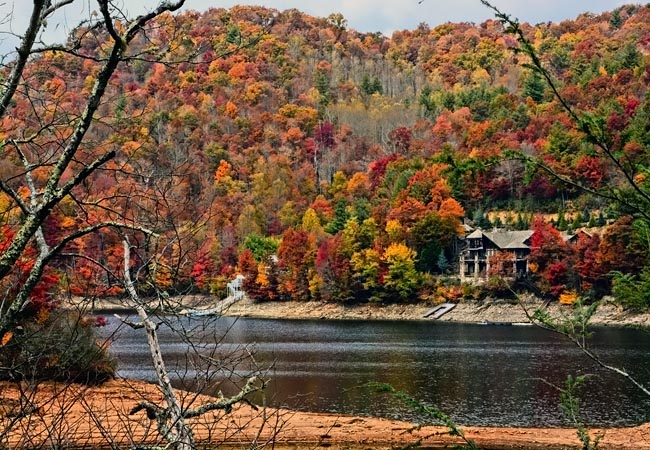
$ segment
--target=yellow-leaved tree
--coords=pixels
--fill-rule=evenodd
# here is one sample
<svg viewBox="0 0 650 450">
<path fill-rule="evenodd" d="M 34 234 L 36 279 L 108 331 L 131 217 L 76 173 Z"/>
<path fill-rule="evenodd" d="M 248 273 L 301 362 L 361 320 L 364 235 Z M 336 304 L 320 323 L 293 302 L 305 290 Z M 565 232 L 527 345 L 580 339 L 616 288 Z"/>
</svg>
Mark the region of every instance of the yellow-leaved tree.
<svg viewBox="0 0 650 450">
<path fill-rule="evenodd" d="M 383 256 L 383 260 L 386 265 L 386 272 L 383 278 L 383 284 L 389 296 L 394 296 L 401 300 L 409 299 L 415 292 L 420 281 L 420 275 L 415 267 L 416 253 L 404 244 L 400 243 L 393 243 L 386 248 Z"/>
</svg>

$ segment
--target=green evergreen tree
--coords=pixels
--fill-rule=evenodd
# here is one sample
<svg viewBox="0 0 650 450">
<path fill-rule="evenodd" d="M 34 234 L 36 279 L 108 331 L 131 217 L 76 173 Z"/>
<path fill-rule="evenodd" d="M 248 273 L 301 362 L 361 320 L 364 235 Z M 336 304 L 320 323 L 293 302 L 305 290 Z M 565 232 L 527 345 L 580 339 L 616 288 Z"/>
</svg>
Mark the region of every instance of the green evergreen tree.
<svg viewBox="0 0 650 450">
<path fill-rule="evenodd" d="M 513 119 L 517 128 L 521 129 L 525 129 L 529 125 L 530 121 L 530 117 L 528 113 L 528 108 L 524 103 L 520 103 L 517 108 L 514 112 L 512 116 Z"/>
<path fill-rule="evenodd" d="M 594 215 L 590 215 L 587 226 L 588 228 L 592 228 L 597 226 L 597 223 L 596 218 Z"/>
<path fill-rule="evenodd" d="M 238 26 L 233 24 L 229 24 L 227 28 L 226 39 L 228 43 L 237 45 L 241 44 L 242 40 L 241 31 Z"/>
<path fill-rule="evenodd" d="M 642 61 L 642 55 L 637 48 L 636 44 L 632 43 L 628 43 L 623 49 L 620 58 L 620 64 L 622 68 L 628 69 L 632 70 L 640 66 Z"/>
<path fill-rule="evenodd" d="M 364 74 L 362 78 L 360 86 L 362 94 L 366 96 L 370 96 L 372 93 L 372 85 L 370 77 L 368 74 Z"/>
<path fill-rule="evenodd" d="M 622 18 L 620 14 L 620 9 L 617 9 L 612 12 L 612 15 L 609 22 L 610 27 L 612 30 L 616 30 L 620 28 L 622 26 L 623 22 Z"/>
<path fill-rule="evenodd" d="M 353 207 L 354 211 L 354 215 L 359 223 L 360 223 L 367 219 L 371 216 L 371 205 L 367 198 L 360 198 L 355 200 Z"/>
<path fill-rule="evenodd" d="M 564 210 L 560 210 L 558 214 L 558 217 L 556 226 L 557 230 L 562 231 L 567 231 L 568 227 L 568 223 L 566 219 Z"/>
<path fill-rule="evenodd" d="M 449 262 L 446 256 L 444 251 L 440 251 L 437 262 L 437 266 L 441 273 L 446 273 L 449 267 Z"/>
<path fill-rule="evenodd" d="M 374 77 L 371 85 L 372 93 L 383 94 L 383 86 L 381 82 L 378 77 Z"/>
<path fill-rule="evenodd" d="M 360 86 L 362 94 L 365 96 L 370 96 L 376 93 L 381 95 L 383 92 L 383 87 L 381 82 L 377 76 L 372 78 L 368 74 L 364 74 L 362 78 Z"/>
<path fill-rule="evenodd" d="M 335 205 L 335 215 L 332 221 L 325 226 L 325 231 L 331 234 L 335 234 L 344 228 L 349 218 L 346 202 L 343 200 L 338 200 Z"/>
<path fill-rule="evenodd" d="M 570 225 L 570 226 L 572 230 L 576 230 L 579 229 L 582 225 L 582 219 L 581 215 L 577 214 L 576 214 L 573 219 Z"/>
<path fill-rule="evenodd" d="M 539 74 L 535 71 L 531 71 L 524 81 L 524 97 L 530 97 L 534 102 L 539 103 L 544 99 L 545 86 L 544 82 Z"/>
<path fill-rule="evenodd" d="M 318 110 L 320 118 L 324 117 L 325 111 L 327 107 L 331 102 L 331 88 L 330 79 L 327 74 L 323 71 L 318 70 L 316 73 L 314 83 L 315 87 L 319 93 L 320 97 L 318 105 Z"/>
<path fill-rule="evenodd" d="M 418 245 L 418 257 L 416 261 L 416 268 L 419 272 L 426 273 L 432 273 L 438 266 L 440 252 L 443 253 L 440 245 L 436 240 Z"/>
<path fill-rule="evenodd" d="M 436 113 L 436 105 L 434 100 L 432 96 L 432 88 L 429 86 L 424 86 L 422 90 L 418 99 L 418 103 L 423 109 L 423 116 L 427 118 L 433 118 Z"/>
<path fill-rule="evenodd" d="M 521 212 L 517 213 L 517 217 L 515 225 L 515 229 L 518 230 L 525 230 L 529 228 L 530 224 L 523 216 Z"/>
<path fill-rule="evenodd" d="M 442 106 L 450 111 L 451 111 L 455 110 L 456 106 L 456 97 L 454 93 L 450 90 L 448 90 L 443 92 L 442 99 Z"/>
<path fill-rule="evenodd" d="M 473 215 L 473 220 L 474 224 L 477 228 L 486 229 L 491 228 L 492 224 L 482 208 L 478 208 Z"/>
<path fill-rule="evenodd" d="M 645 267 L 639 275 L 626 274 L 619 272 L 613 272 L 613 285 L 612 292 L 617 301 L 628 308 L 635 310 L 646 310 L 650 305 L 650 267 Z"/>
</svg>

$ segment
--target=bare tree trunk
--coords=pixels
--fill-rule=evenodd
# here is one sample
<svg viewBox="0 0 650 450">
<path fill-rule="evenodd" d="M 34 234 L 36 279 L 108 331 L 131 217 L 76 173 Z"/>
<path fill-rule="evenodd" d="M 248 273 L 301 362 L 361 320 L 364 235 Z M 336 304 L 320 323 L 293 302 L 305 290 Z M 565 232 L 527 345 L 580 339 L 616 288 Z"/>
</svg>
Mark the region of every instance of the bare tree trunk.
<svg viewBox="0 0 650 450">
<path fill-rule="evenodd" d="M 124 284 L 136 310 L 147 335 L 147 339 L 159 386 L 167 403 L 166 414 L 157 414 L 158 426 L 160 431 L 164 438 L 179 450 L 190 450 L 194 448 L 192 430 L 185 422 L 181 406 L 174 392 L 163 358 L 156 331 L 157 326 L 149 317 L 138 295 L 130 275 L 130 246 L 126 237 L 123 241 L 124 255 Z"/>
</svg>

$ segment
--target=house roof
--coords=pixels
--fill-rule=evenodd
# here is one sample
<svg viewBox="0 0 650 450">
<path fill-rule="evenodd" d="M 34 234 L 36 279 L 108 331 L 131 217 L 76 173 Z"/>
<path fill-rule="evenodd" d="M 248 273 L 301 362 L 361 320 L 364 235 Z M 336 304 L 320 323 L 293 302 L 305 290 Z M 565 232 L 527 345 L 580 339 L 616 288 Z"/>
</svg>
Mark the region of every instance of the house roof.
<svg viewBox="0 0 650 450">
<path fill-rule="evenodd" d="M 497 246 L 502 249 L 526 249 L 530 248 L 526 241 L 533 235 L 533 230 L 510 231 L 502 230 L 498 230 L 491 232 L 483 232 L 482 234 Z"/>
<path fill-rule="evenodd" d="M 582 234 L 586 235 L 587 237 L 591 237 L 592 233 L 582 228 L 581 228 L 572 233 L 566 232 L 562 232 L 561 234 L 564 241 L 569 242 L 577 240 L 578 237 Z"/>
</svg>

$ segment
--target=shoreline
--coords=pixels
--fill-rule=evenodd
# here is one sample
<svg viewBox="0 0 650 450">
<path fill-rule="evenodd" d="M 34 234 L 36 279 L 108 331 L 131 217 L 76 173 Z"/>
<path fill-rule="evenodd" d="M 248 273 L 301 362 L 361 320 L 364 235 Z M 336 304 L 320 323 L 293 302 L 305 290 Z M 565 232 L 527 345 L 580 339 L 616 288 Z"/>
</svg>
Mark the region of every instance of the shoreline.
<svg viewBox="0 0 650 450">
<path fill-rule="evenodd" d="M 221 315 L 229 317 L 239 317 L 267 319 L 314 320 L 397 320 L 451 323 L 504 325 L 531 325 L 526 310 L 531 315 L 537 308 L 543 308 L 554 318 L 559 319 L 573 314 L 573 307 L 555 302 L 545 306 L 542 301 L 527 297 L 520 302 L 501 300 L 484 301 L 480 303 L 466 302 L 457 303 L 454 308 L 437 319 L 424 316 L 437 305 L 430 303 L 386 304 L 388 305 L 366 304 L 346 305 L 316 301 L 302 302 L 256 302 L 246 297 L 234 303 L 222 306 L 216 297 L 197 295 L 175 298 L 171 309 L 187 313 L 192 312 L 198 315 Z M 636 313 L 628 311 L 610 302 L 603 302 L 589 321 L 592 326 L 650 327 L 650 313 Z M 105 314 L 134 311 L 118 299 L 102 299 L 93 303 L 92 309 L 81 300 L 77 299 L 65 303 L 64 308 L 78 308 L 98 314 Z M 154 302 L 149 306 L 158 306 Z"/>
<path fill-rule="evenodd" d="M 543 307 L 543 302 L 528 299 L 520 304 L 499 300 L 482 303 L 458 303 L 454 308 L 437 319 L 424 317 L 435 305 L 427 303 L 378 305 L 364 304 L 350 306 L 321 302 L 292 302 L 256 303 L 246 299 L 230 306 L 222 315 L 233 317 L 244 317 L 278 319 L 365 320 L 404 320 L 449 323 L 508 325 L 531 325 L 527 312 L 531 314 L 537 309 Z M 613 304 L 605 303 L 600 306 L 590 321 L 593 326 L 650 326 L 650 313 L 633 313 Z M 552 317 L 559 319 L 573 314 L 573 307 L 556 303 L 544 308 Z"/>
<path fill-rule="evenodd" d="M 407 446 L 419 440 L 423 447 L 440 449 L 452 447 L 461 443 L 440 426 L 427 426 L 417 430 L 413 423 L 382 418 L 268 409 L 269 413 L 282 420 L 282 432 L 275 437 L 274 448 L 294 450 L 320 448 L 355 450 L 378 449 L 390 449 Z M 524 305 L 497 300 L 480 304 L 462 303 L 436 321 L 423 316 L 435 305 L 427 304 L 361 305 L 349 306 L 320 302 L 278 302 L 258 303 L 248 299 L 243 299 L 223 311 L 223 316 L 295 320 L 410 320 L 452 323 L 510 322 L 524 324 L 527 320 L 523 307 L 530 308 L 540 307 L 540 302 L 529 298 Z M 538 428 L 461 426 L 462 431 L 484 449 L 519 450 L 555 450 L 581 447 L 575 429 L 558 427 Z M 155 385 L 134 380 L 121 380 L 117 379 L 84 392 L 80 415 L 88 411 L 87 402 L 98 399 L 97 408 L 108 405 L 121 411 L 102 411 L 100 415 L 112 422 L 104 425 L 108 430 L 120 426 L 112 416 L 124 421 L 136 398 L 140 400 L 142 391 L 160 403 L 159 390 Z M 637 426 L 589 429 L 591 437 L 604 434 L 598 448 L 629 450 L 635 449 L 650 450 L 650 423 Z M 595 315 L 594 326 L 647 326 L 650 322 L 650 314 L 631 314 L 614 305 L 605 303 Z M 218 303 L 213 297 L 192 296 L 183 298 L 176 306 L 199 312 L 213 310 Z M 246 406 L 236 408 L 227 421 L 222 421 L 225 427 L 236 422 L 237 433 L 244 429 L 242 424 L 255 423 L 255 415 Z M 123 304 L 102 301 L 96 303 L 95 311 L 104 310 L 114 312 L 127 310 Z M 94 448 L 102 448 L 101 436 L 86 430 L 80 447 L 92 443 Z M 572 307 L 554 304 L 547 309 L 554 316 L 571 313 Z M 242 444 L 234 441 L 225 443 L 227 448 Z M 252 437 L 246 432 L 239 437 L 245 439 Z M 69 418 L 75 421 L 76 413 L 70 413 Z M 143 417 L 132 418 L 142 424 Z M 8 391 L 0 388 L 5 398 Z M 120 431 L 115 430 L 115 436 L 121 436 Z M 184 398 L 194 397 L 181 394 Z"/>
</svg>

